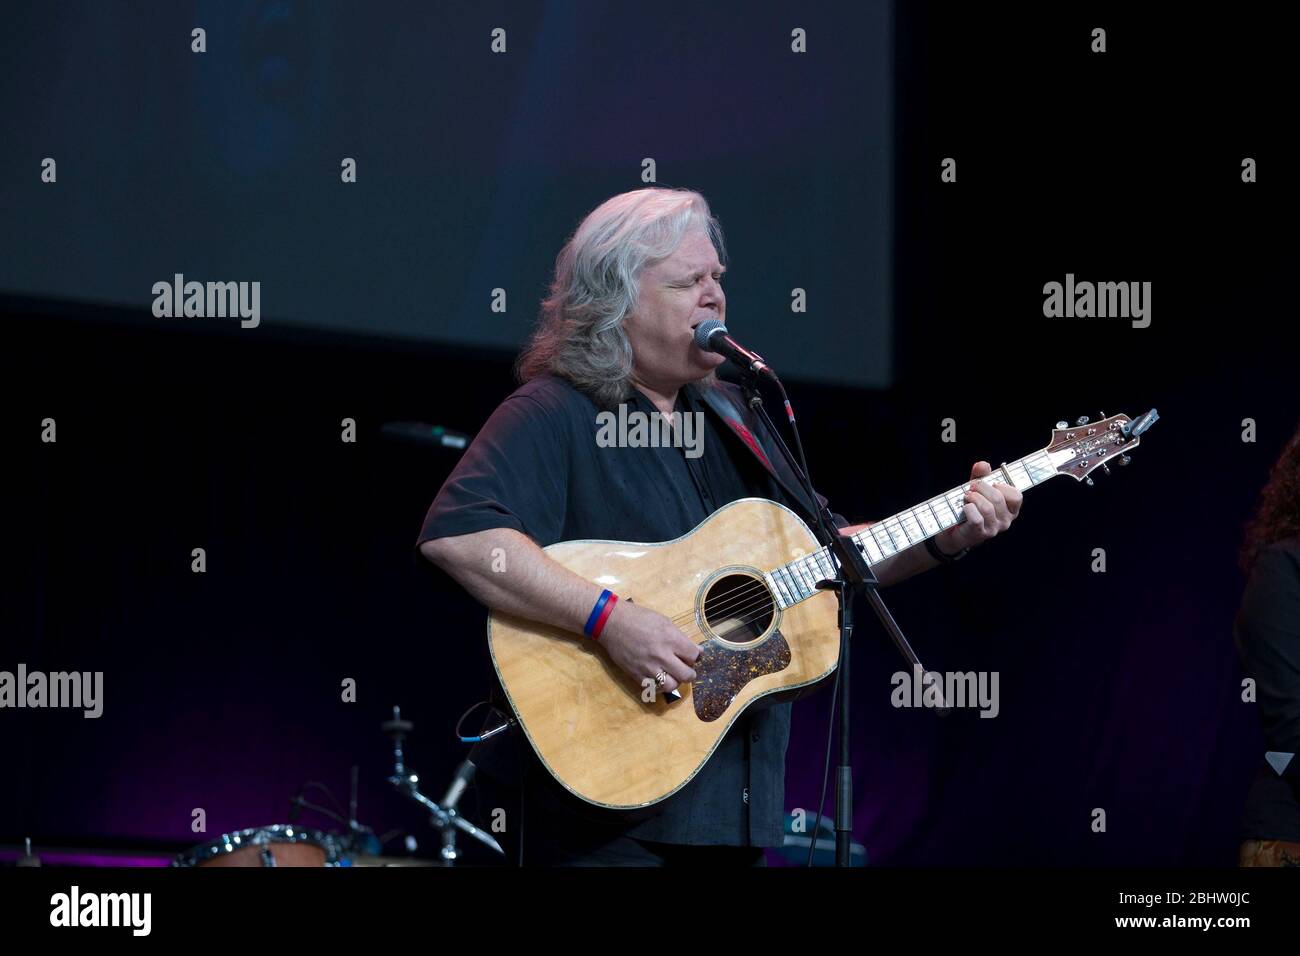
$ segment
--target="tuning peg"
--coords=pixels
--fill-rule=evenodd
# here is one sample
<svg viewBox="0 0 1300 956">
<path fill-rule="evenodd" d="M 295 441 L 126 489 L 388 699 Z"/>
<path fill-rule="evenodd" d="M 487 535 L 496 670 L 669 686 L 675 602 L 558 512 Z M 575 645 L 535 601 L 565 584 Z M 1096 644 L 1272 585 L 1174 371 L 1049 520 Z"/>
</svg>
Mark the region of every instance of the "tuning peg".
<svg viewBox="0 0 1300 956">
<path fill-rule="evenodd" d="M 1110 474 L 1110 470 L 1108 464 L 1103 463 L 1102 465 L 1103 471 L 1108 475 Z"/>
<path fill-rule="evenodd" d="M 1119 462 L 1121 466 L 1127 466 L 1131 461 L 1131 457 L 1125 453 L 1120 456 Z"/>
<path fill-rule="evenodd" d="M 1063 430 L 1069 427 L 1067 422 L 1062 420 L 1055 423 L 1055 428 L 1059 430 Z"/>
<path fill-rule="evenodd" d="M 1082 426 L 1088 424 L 1089 420 L 1090 420 L 1088 416 L 1081 416 L 1075 422 L 1076 426 Z"/>
<path fill-rule="evenodd" d="M 1086 476 L 1084 480 L 1086 485 L 1090 487 L 1094 486 L 1095 483 L 1091 476 Z"/>
</svg>

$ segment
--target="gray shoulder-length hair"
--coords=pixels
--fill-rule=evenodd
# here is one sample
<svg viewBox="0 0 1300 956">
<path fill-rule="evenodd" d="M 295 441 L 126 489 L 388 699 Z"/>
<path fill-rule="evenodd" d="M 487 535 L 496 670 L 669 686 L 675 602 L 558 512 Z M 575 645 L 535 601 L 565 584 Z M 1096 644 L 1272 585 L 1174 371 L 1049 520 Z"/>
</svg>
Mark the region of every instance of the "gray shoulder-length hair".
<svg viewBox="0 0 1300 956">
<path fill-rule="evenodd" d="M 609 407 L 627 399 L 634 356 L 623 323 L 636 304 L 642 270 L 672 255 L 689 229 L 705 229 L 723 265 L 727 264 L 722 230 L 701 193 L 685 189 L 647 188 L 616 195 L 589 212 L 558 255 L 549 297 L 542 303 L 536 330 L 517 361 L 516 370 L 521 383 L 546 374 L 558 375 L 590 395 L 598 406 Z"/>
</svg>

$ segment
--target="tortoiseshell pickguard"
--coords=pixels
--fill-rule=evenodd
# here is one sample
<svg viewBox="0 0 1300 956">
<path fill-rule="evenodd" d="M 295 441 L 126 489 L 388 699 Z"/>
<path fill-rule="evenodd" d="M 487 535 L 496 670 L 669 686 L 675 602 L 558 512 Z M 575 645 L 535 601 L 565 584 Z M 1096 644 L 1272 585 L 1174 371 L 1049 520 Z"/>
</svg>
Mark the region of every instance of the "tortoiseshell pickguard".
<svg viewBox="0 0 1300 956">
<path fill-rule="evenodd" d="M 790 664 L 791 656 L 789 645 L 779 630 L 774 630 L 767 638 L 753 647 L 731 648 L 712 638 L 699 646 L 701 652 L 693 666 L 697 675 L 692 685 L 692 697 L 696 714 L 703 721 L 717 720 L 722 715 L 747 683 L 762 676 L 782 670 Z"/>
</svg>

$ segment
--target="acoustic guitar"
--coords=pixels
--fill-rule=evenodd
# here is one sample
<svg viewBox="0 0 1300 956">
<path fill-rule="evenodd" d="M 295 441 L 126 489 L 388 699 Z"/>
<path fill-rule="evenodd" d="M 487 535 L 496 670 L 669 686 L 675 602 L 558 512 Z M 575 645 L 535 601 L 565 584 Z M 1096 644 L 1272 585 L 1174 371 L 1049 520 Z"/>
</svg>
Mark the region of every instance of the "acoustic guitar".
<svg viewBox="0 0 1300 956">
<path fill-rule="evenodd" d="M 817 584 L 836 578 L 832 556 L 791 509 L 770 500 L 747 497 L 720 508 L 690 532 L 674 540 L 655 543 L 585 540 L 556 543 L 544 549 L 548 556 L 588 580 L 669 617 L 701 647 L 694 681 L 681 686 L 679 698 L 656 694 L 617 667 L 597 643 L 563 630 L 499 612 L 489 615 L 488 636 L 493 663 L 518 722 L 541 761 L 560 784 L 588 803 L 615 809 L 642 808 L 673 795 L 699 772 L 737 718 L 760 698 L 792 698 L 834 672 L 839 654 L 836 595 Z M 1049 446 L 995 470 L 983 480 L 1004 482 L 1023 492 L 1061 474 L 1092 484 L 1091 472 L 1114 461 L 1123 464 L 1157 416 L 1154 408 L 1136 420 L 1120 414 L 1089 425 L 1084 418 L 1074 427 L 1058 422 Z M 875 523 L 853 537 L 868 563 L 876 564 L 961 522 L 967 483 Z"/>
</svg>

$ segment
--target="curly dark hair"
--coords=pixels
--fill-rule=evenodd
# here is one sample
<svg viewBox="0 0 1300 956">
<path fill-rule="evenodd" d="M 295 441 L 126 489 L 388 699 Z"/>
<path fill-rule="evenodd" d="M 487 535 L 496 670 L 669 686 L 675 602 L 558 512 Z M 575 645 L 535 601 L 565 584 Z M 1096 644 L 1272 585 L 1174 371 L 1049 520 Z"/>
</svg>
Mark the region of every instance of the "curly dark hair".
<svg viewBox="0 0 1300 956">
<path fill-rule="evenodd" d="M 1271 469 L 1269 478 L 1261 493 L 1255 514 L 1246 527 L 1245 539 L 1240 554 L 1240 565 L 1248 575 L 1262 550 L 1275 542 L 1300 535 L 1300 427 L 1289 440 Z"/>
</svg>

